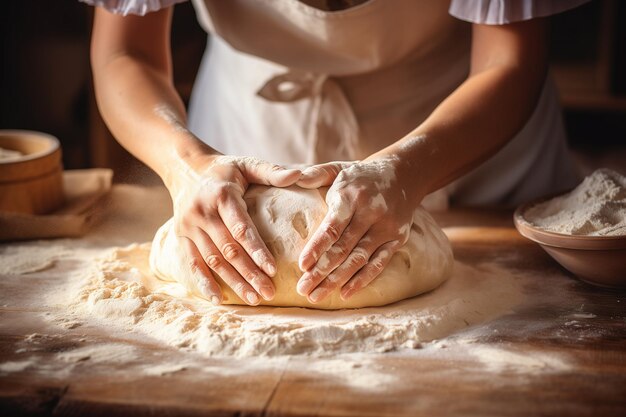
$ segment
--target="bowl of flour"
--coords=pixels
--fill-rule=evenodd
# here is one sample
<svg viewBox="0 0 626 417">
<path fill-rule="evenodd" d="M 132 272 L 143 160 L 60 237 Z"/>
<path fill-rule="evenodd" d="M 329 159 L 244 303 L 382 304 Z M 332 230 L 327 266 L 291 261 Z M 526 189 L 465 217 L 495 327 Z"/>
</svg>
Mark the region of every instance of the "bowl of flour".
<svg viewBox="0 0 626 417">
<path fill-rule="evenodd" d="M 573 190 L 563 194 L 533 201 L 518 208 L 514 215 L 514 223 L 520 234 L 541 245 L 544 250 L 564 267 L 581 279 L 595 285 L 622 288 L 626 288 L 626 176 L 610 169 L 599 169 L 588 176 Z"/>
</svg>

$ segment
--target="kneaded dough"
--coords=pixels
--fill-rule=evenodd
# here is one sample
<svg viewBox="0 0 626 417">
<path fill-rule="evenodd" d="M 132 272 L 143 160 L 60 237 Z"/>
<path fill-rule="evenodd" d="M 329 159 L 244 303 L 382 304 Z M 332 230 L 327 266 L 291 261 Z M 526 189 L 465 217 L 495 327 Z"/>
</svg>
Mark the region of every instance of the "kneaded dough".
<svg viewBox="0 0 626 417">
<path fill-rule="evenodd" d="M 326 189 L 308 190 L 297 187 L 277 188 L 256 185 L 250 187 L 244 196 L 249 212 L 261 236 L 276 259 L 277 273 L 273 279 L 276 289 L 275 297 L 269 301 L 262 300 L 261 305 L 308 307 L 322 309 L 356 308 L 385 305 L 429 291 L 437 287 L 450 276 L 453 266 L 453 256 L 448 239 L 429 214 L 421 207 L 416 210 L 408 242 L 395 254 L 385 269 L 374 281 L 345 301 L 340 298 L 339 288 L 320 303 L 313 304 L 296 292 L 296 285 L 302 273 L 298 266 L 298 258 L 307 241 L 324 218 L 327 208 L 324 198 Z M 173 223 L 171 218 L 157 232 L 153 241 L 150 256 L 150 268 L 162 280 L 179 282 L 196 295 L 200 295 L 197 289 L 196 278 L 188 268 L 189 263 L 172 230 Z M 214 273 L 224 293 L 223 303 L 228 304 L 246 304 Z"/>
</svg>

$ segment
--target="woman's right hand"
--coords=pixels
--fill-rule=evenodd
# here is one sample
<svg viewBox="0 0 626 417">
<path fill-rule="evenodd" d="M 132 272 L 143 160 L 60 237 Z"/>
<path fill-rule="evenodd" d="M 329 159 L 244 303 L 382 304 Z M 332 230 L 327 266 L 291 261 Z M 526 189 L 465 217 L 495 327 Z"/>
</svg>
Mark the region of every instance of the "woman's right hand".
<svg viewBox="0 0 626 417">
<path fill-rule="evenodd" d="M 276 291 L 271 278 L 276 272 L 275 260 L 263 241 L 249 215 L 243 197 L 248 185 L 253 183 L 284 187 L 292 185 L 300 179 L 301 171 L 294 169 L 288 169 L 251 157 L 235 157 L 219 155 L 205 155 L 193 168 L 175 173 L 169 186 L 174 208 L 174 229 L 179 244 L 186 255 L 188 272 L 194 276 L 193 282 L 197 283 L 197 292 L 216 305 L 222 303 L 222 292 L 211 271 L 215 272 L 247 304 L 256 305 L 261 301 L 259 296 L 266 300 L 272 299 Z"/>
</svg>

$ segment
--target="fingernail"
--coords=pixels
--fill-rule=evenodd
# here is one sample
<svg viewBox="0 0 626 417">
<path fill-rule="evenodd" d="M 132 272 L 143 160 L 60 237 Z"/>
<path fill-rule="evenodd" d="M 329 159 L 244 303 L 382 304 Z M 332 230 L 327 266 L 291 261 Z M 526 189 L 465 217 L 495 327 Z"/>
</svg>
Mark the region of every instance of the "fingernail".
<svg viewBox="0 0 626 417">
<path fill-rule="evenodd" d="M 220 305 L 220 298 L 214 295 L 210 297 L 210 301 L 213 305 L 217 306 Z"/>
<path fill-rule="evenodd" d="M 246 298 L 249 303 L 255 305 L 259 303 L 259 298 L 257 294 L 251 291 L 248 291 L 246 295 Z"/>
<path fill-rule="evenodd" d="M 301 171 L 294 169 L 284 169 L 279 171 L 275 171 L 274 175 L 280 180 L 285 180 L 296 173 L 301 174 Z"/>
<path fill-rule="evenodd" d="M 266 262 L 264 265 L 264 272 L 265 272 L 271 277 L 272 277 L 276 274 L 277 270 L 275 265 L 271 264 L 270 262 Z"/>
<path fill-rule="evenodd" d="M 340 295 L 343 300 L 347 300 L 352 296 L 354 291 L 353 288 L 348 288 L 348 289 L 341 291 Z"/>
<path fill-rule="evenodd" d="M 309 298 L 311 302 L 316 303 L 322 299 L 327 294 L 327 290 L 326 290 L 322 288 L 316 288 L 309 296 Z"/>
<path fill-rule="evenodd" d="M 301 271 L 304 272 L 308 271 L 313 265 L 314 261 L 313 257 L 307 254 L 306 256 L 300 258 L 299 266 Z"/>
<path fill-rule="evenodd" d="M 266 286 L 260 288 L 260 292 L 262 296 L 265 300 L 270 300 L 274 297 L 275 293 L 275 291 L 270 287 Z"/>
<path fill-rule="evenodd" d="M 197 285 L 198 289 L 200 292 L 206 299 L 211 300 L 211 296 L 212 297 L 216 296 L 210 290 L 208 283 L 205 278 L 201 278 L 198 282 Z"/>
<path fill-rule="evenodd" d="M 302 180 L 306 180 L 311 179 L 315 177 L 315 172 L 311 170 L 306 170 L 302 172 L 302 174 L 300 178 Z"/>
<path fill-rule="evenodd" d="M 304 274 L 300 279 L 298 282 L 296 290 L 297 290 L 298 294 L 305 296 L 307 295 L 308 286 L 310 285 L 310 281 L 311 281 L 308 274 Z"/>
</svg>

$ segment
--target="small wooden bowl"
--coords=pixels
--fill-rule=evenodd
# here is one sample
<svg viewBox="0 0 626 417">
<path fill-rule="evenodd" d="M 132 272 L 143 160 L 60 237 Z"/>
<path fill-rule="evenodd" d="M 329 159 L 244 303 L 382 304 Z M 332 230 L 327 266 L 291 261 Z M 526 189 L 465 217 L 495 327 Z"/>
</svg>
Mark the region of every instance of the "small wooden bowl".
<svg viewBox="0 0 626 417">
<path fill-rule="evenodd" d="M 528 209 L 553 197 L 540 199 L 521 206 L 514 212 L 514 224 L 521 235 L 537 243 L 553 258 L 565 268 L 584 281 L 597 286 L 626 289 L 626 236 L 591 236 L 569 235 L 546 231 L 534 226 L 524 218 L 524 214 Z"/>
<path fill-rule="evenodd" d="M 23 155 L 5 160 L 0 159 L 0 211 L 34 214 L 44 214 L 53 211 L 61 206 L 64 201 L 61 153 L 60 143 L 54 136 L 38 132 L 19 130 L 0 130 L 0 148 L 19 152 Z"/>
</svg>

